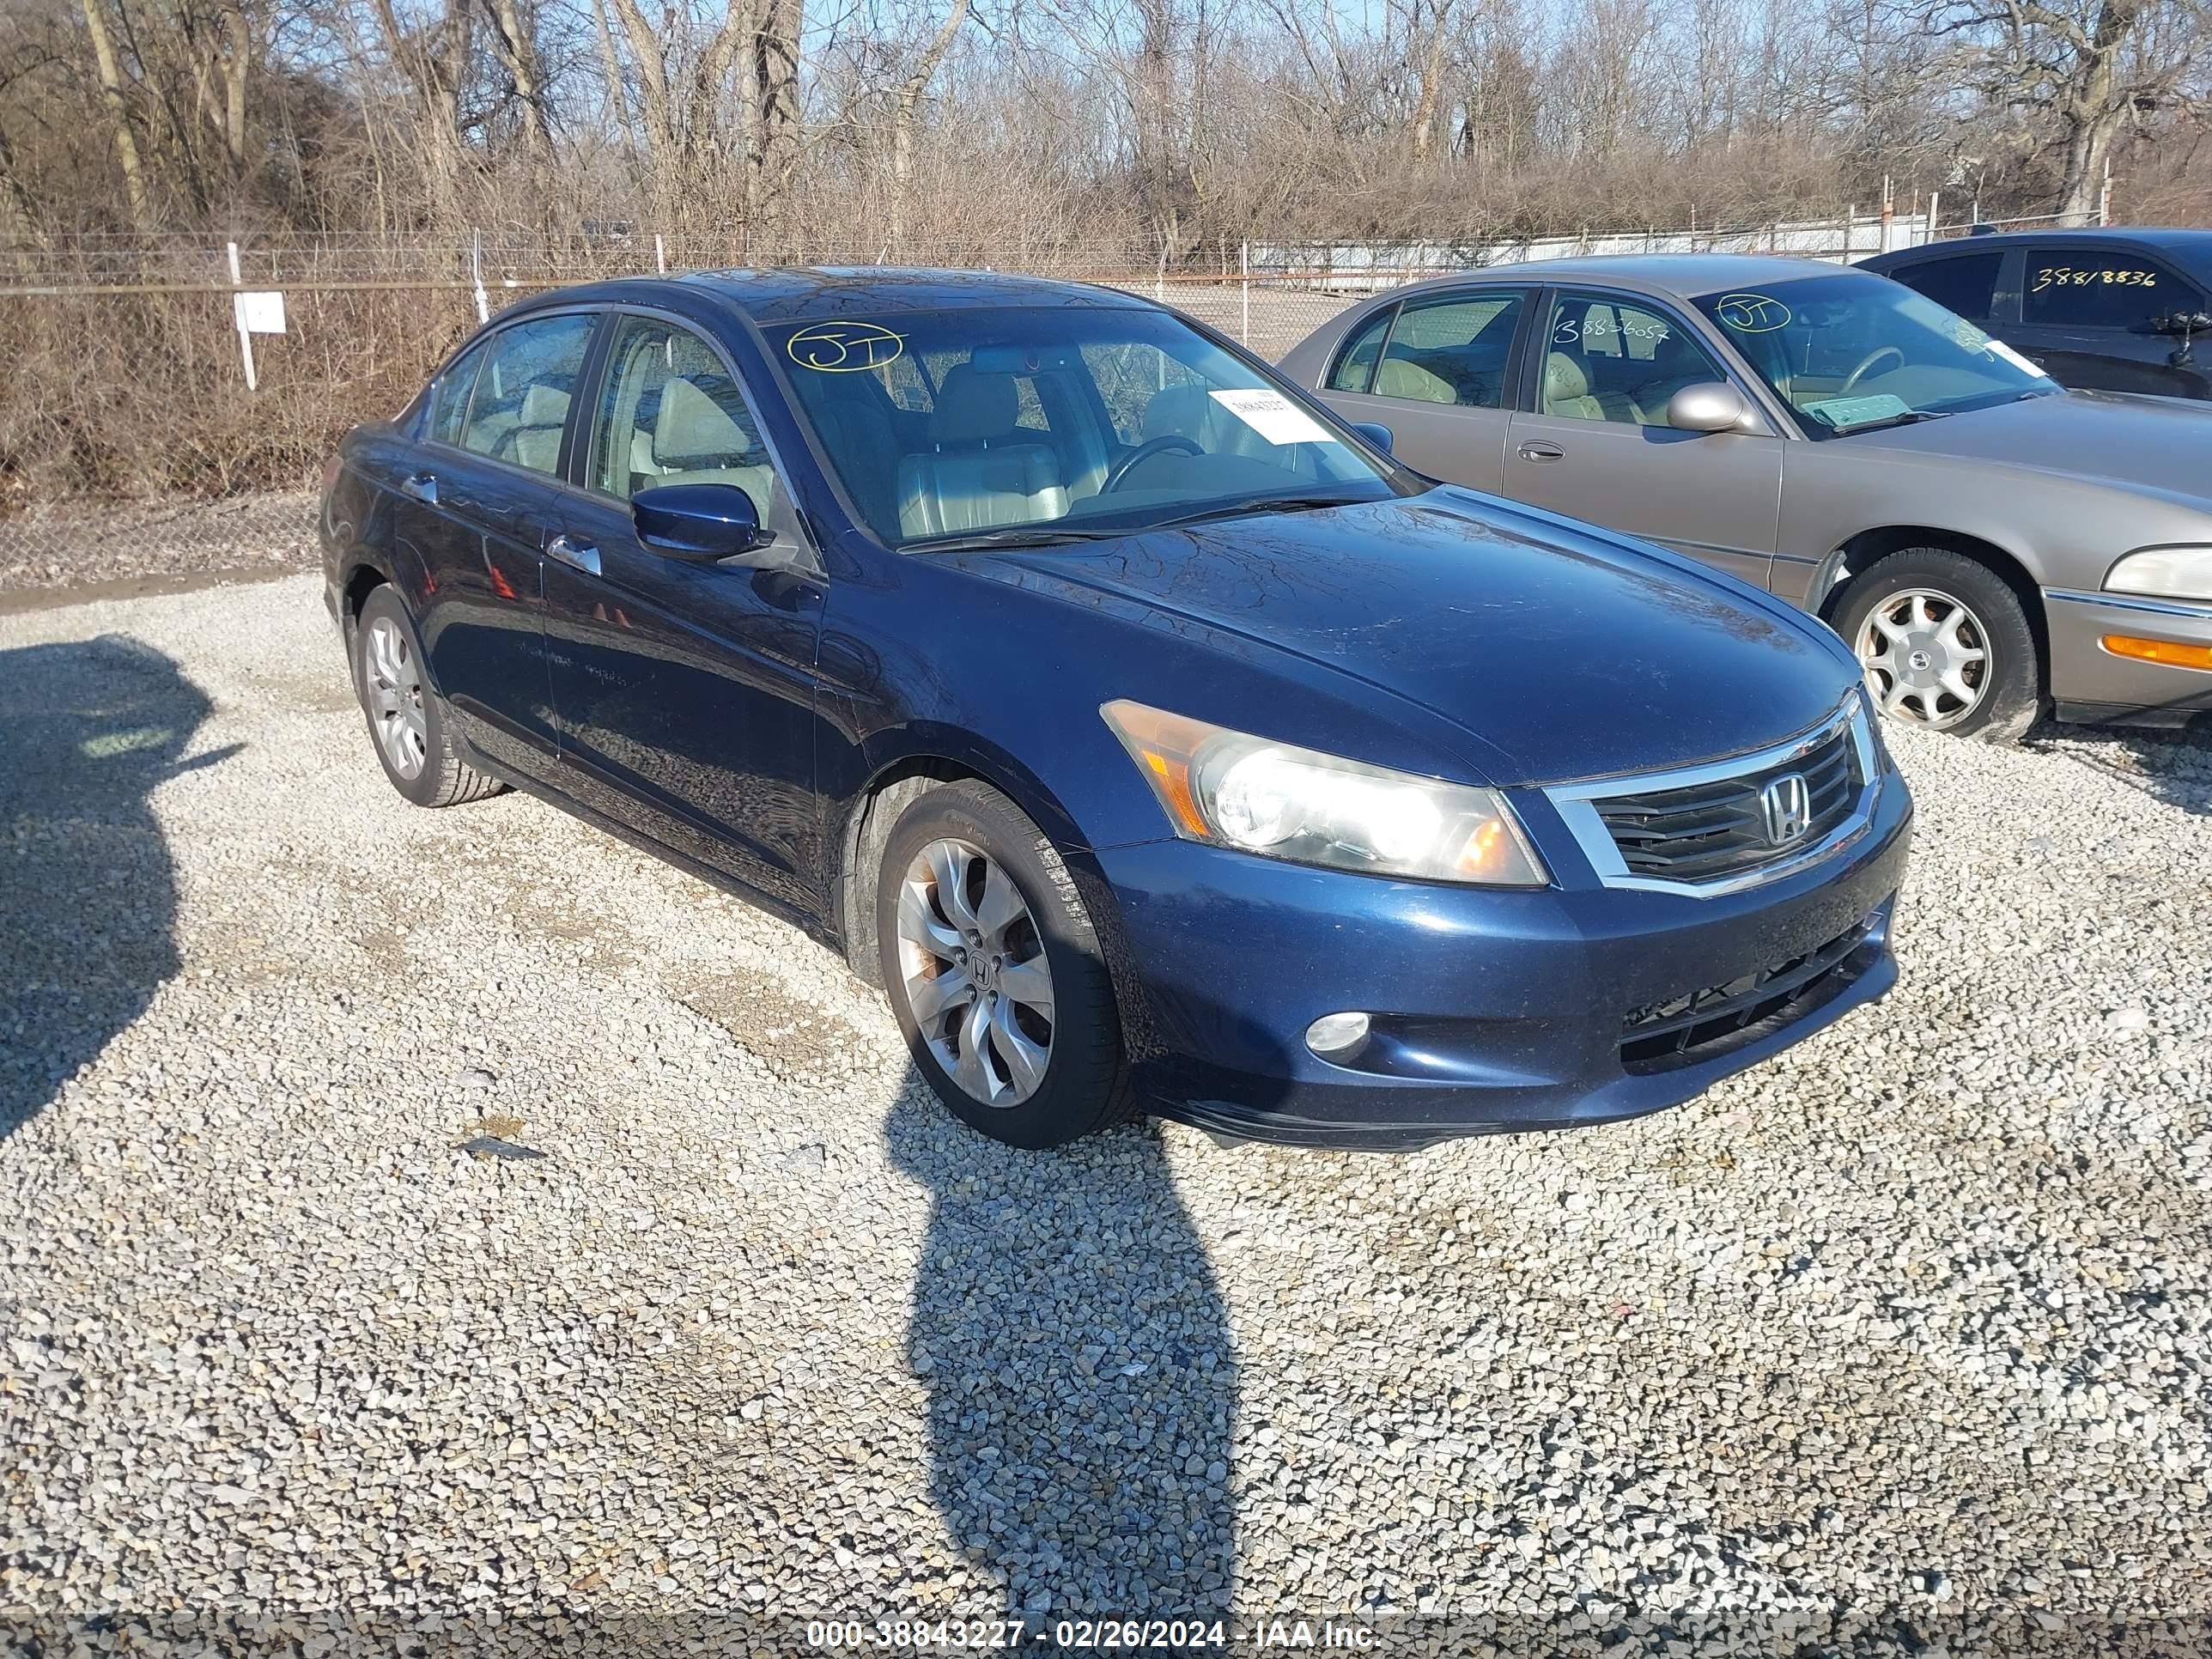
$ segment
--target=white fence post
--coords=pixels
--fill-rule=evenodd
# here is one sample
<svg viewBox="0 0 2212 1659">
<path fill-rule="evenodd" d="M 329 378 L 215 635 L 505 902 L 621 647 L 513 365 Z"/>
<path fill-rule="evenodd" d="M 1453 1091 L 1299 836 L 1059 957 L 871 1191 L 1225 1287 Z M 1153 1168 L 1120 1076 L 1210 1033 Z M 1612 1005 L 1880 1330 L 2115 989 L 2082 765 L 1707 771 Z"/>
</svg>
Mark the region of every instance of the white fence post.
<svg viewBox="0 0 2212 1659">
<path fill-rule="evenodd" d="M 1249 349 L 1250 345 L 1250 305 L 1251 295 L 1249 245 L 1247 240 L 1240 245 L 1240 265 L 1242 299 L 1242 317 L 1239 342 Z"/>
<path fill-rule="evenodd" d="M 654 240 L 657 273 L 665 275 L 667 269 L 663 234 L 655 233 Z"/>
<path fill-rule="evenodd" d="M 489 321 L 488 297 L 483 281 L 481 252 L 482 240 L 480 228 L 472 229 L 471 258 L 474 301 L 480 325 Z"/>
<path fill-rule="evenodd" d="M 1929 199 L 1927 217 L 1922 238 L 1923 244 L 1932 243 L 1937 240 L 1940 225 L 1940 191 L 1931 191 Z"/>
<path fill-rule="evenodd" d="M 246 386 L 250 393 L 258 391 L 258 380 L 255 361 L 245 312 L 234 298 L 234 308 Z M 230 279 L 234 290 L 242 287 L 242 276 L 239 246 L 234 240 L 227 243 L 228 260 Z"/>
</svg>

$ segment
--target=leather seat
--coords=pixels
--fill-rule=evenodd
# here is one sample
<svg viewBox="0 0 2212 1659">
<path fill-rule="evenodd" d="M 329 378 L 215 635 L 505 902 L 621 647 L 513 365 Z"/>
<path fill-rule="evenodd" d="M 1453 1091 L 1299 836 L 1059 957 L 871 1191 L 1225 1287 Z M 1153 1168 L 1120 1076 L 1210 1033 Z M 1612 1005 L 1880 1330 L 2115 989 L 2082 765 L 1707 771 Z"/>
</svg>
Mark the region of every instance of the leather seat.
<svg viewBox="0 0 2212 1659">
<path fill-rule="evenodd" d="M 1543 377 L 1541 406 L 1545 415 L 1602 422 L 1608 417 L 1601 400 L 1592 393 L 1587 370 L 1578 357 L 1554 349 L 1547 354 Z"/>
<path fill-rule="evenodd" d="M 743 488 L 753 501 L 757 514 L 765 520 L 774 501 L 775 475 L 760 446 L 715 398 L 690 379 L 679 375 L 669 378 L 661 387 L 656 418 L 649 430 L 641 426 L 633 439 L 631 467 L 638 488 L 682 483 L 725 483 Z"/>
<path fill-rule="evenodd" d="M 1453 405 L 1458 400 L 1452 384 L 1419 364 L 1403 357 L 1388 355 L 1379 368 L 1373 390 L 1376 395 Z"/>
<path fill-rule="evenodd" d="M 902 458 L 897 470 L 901 534 L 910 537 L 946 534 L 1037 523 L 1066 516 L 1070 502 L 1058 455 L 1051 446 L 1017 429 L 1020 398 L 1012 375 L 981 373 L 964 363 L 949 370 L 939 388 L 928 425 L 929 451 Z"/>
<path fill-rule="evenodd" d="M 488 453 L 540 472 L 551 473 L 558 469 L 560 445 L 571 401 L 570 393 L 546 385 L 538 384 L 528 386 L 510 422 L 494 415 L 477 423 L 477 435 L 490 439 Z"/>
</svg>

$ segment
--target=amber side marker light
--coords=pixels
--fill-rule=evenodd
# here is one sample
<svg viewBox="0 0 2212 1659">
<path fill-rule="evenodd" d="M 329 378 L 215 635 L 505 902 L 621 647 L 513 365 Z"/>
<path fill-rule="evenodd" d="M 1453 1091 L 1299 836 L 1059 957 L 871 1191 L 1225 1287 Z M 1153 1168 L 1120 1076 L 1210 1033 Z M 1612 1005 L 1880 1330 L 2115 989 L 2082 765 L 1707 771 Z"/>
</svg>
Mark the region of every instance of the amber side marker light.
<svg viewBox="0 0 2212 1659">
<path fill-rule="evenodd" d="M 2195 645 L 2124 635 L 2105 635 L 2101 641 L 2104 649 L 2114 655 L 2159 664 L 2212 672 L 2212 647 Z"/>
</svg>

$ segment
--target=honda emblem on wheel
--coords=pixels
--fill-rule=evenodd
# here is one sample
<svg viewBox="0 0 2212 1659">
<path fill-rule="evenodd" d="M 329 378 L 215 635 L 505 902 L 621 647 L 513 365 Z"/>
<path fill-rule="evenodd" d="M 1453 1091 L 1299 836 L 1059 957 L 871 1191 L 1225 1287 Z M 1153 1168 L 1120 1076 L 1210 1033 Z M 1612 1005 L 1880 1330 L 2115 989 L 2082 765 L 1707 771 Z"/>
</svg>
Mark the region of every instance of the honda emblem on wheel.
<svg viewBox="0 0 2212 1659">
<path fill-rule="evenodd" d="M 1809 792 L 1803 775 L 1790 772 L 1771 781 L 1761 790 L 1760 805 L 1765 833 L 1770 844 L 1778 848 L 1788 846 L 1804 837 L 1810 827 L 1812 816 Z"/>
</svg>

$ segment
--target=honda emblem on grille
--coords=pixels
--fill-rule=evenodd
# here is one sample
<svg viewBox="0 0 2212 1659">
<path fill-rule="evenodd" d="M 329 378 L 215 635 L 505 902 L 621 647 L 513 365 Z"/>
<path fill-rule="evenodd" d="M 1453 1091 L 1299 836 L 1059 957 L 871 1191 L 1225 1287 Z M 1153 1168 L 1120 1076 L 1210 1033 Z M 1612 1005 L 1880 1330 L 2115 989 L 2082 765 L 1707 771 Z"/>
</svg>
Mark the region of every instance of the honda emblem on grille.
<svg viewBox="0 0 2212 1659">
<path fill-rule="evenodd" d="M 1765 834 L 1771 845 L 1777 848 L 1787 847 L 1803 838 L 1810 829 L 1812 816 L 1809 790 L 1802 775 L 1790 772 L 1774 779 L 1763 787 L 1759 799 Z"/>
</svg>

